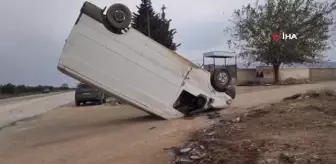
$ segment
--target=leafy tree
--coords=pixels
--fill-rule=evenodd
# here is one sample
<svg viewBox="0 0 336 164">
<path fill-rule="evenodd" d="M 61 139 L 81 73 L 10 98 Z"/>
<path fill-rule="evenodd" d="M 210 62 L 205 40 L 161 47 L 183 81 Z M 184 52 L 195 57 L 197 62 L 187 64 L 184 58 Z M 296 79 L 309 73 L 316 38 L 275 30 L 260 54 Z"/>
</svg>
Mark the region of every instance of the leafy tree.
<svg viewBox="0 0 336 164">
<path fill-rule="evenodd" d="M 279 68 L 282 64 L 301 63 L 310 63 L 320 61 L 323 57 L 322 52 L 328 49 L 328 40 L 330 37 L 330 29 L 333 22 L 332 14 L 336 8 L 335 2 L 318 2 L 314 0 L 266 0 L 265 4 L 258 4 L 258 0 L 255 5 L 248 4 L 240 9 L 234 11 L 232 22 L 235 26 L 227 29 L 233 39 L 228 41 L 230 47 L 232 48 L 239 49 L 239 55 L 243 58 L 252 61 L 260 62 L 272 65 L 274 70 L 274 76 L 275 82 L 279 82 Z M 273 32 L 282 31 L 287 34 L 296 34 L 298 39 L 274 41 L 271 36 Z"/>
<path fill-rule="evenodd" d="M 176 33 L 176 29 L 170 29 L 170 24 L 171 20 L 167 20 L 165 11 L 166 7 L 162 6 L 162 13 L 160 14 L 155 12 L 152 6 L 152 4 L 150 0 L 141 0 L 141 4 L 137 7 L 138 9 L 137 13 L 133 13 L 133 20 L 132 27 L 145 35 L 150 37 L 154 40 L 168 48 L 174 51 L 175 51 L 180 44 L 177 44 L 173 42 L 174 36 Z"/>
<path fill-rule="evenodd" d="M 137 6 L 138 11 L 136 12 L 138 13 L 133 12 L 133 16 L 132 27 L 136 29 L 140 32 L 147 36 L 151 37 L 152 28 L 155 22 L 154 21 L 158 18 L 155 18 L 157 15 L 154 11 L 152 4 L 150 0 L 141 0 L 141 2 L 140 6 Z"/>
<path fill-rule="evenodd" d="M 2 93 L 10 94 L 14 94 L 15 92 L 15 85 L 14 85 L 10 83 L 6 84 L 1 86 L 3 87 L 1 89 Z"/>
<path fill-rule="evenodd" d="M 14 85 L 14 84 L 9 83 L 4 85 L 0 84 L 0 97 L 1 99 L 1 94 L 10 95 L 15 95 L 35 93 L 39 93 L 44 89 L 48 88 L 51 91 L 58 91 L 65 88 L 50 86 L 44 86 L 40 85 L 36 86 L 18 85 Z"/>
<path fill-rule="evenodd" d="M 178 44 L 173 42 L 174 38 L 174 36 L 177 32 L 176 29 L 170 29 L 170 24 L 172 20 L 171 19 L 167 19 L 166 16 L 165 10 L 166 8 L 164 4 L 161 9 L 161 17 L 158 21 L 160 31 L 159 29 L 158 32 L 158 36 L 160 39 L 160 41 L 159 42 L 164 45 L 168 48 L 174 51 L 182 44 L 180 43 Z"/>
<path fill-rule="evenodd" d="M 22 85 L 18 85 L 17 87 L 16 85 L 15 91 L 16 89 L 16 93 L 25 93 L 30 92 L 28 90 L 28 86 Z"/>
</svg>

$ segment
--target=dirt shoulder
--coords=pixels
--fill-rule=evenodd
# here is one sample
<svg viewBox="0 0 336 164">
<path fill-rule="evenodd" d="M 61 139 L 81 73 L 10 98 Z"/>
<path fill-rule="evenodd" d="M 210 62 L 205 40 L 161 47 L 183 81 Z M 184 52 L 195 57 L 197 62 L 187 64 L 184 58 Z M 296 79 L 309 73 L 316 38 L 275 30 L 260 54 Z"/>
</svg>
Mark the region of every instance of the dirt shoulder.
<svg viewBox="0 0 336 164">
<path fill-rule="evenodd" d="M 189 143 L 182 148 L 172 150 L 177 154 L 173 162 L 178 163 L 223 164 L 221 163 L 232 164 L 310 164 L 331 164 L 336 163 L 336 137 L 336 93 L 328 94 L 319 94 L 295 95 L 288 100 L 260 108 L 253 108 L 247 113 L 232 119 L 220 119 L 219 122 L 210 127 L 197 132 L 190 136 Z"/>
<path fill-rule="evenodd" d="M 0 131 L 0 162 L 8 164 L 16 164 L 29 163 L 40 164 L 44 163 L 53 164 L 72 164 L 76 163 L 85 164 L 109 164 L 113 163 L 120 164 L 154 164 L 167 163 L 169 158 L 169 154 L 166 148 L 181 145 L 188 139 L 189 134 L 198 130 L 209 126 L 216 122 L 203 116 L 192 119 L 160 120 L 154 119 L 141 111 L 128 106 L 100 106 L 74 107 L 66 107 L 48 112 L 42 116 L 30 121 L 19 123 L 15 127 L 6 128 Z M 230 116 L 248 111 L 251 106 L 278 101 L 284 97 L 304 90 L 326 86 L 336 86 L 336 82 L 329 82 L 327 83 L 291 86 L 247 93 L 239 94 L 230 108 L 220 112 L 222 116 L 230 117 Z"/>
<path fill-rule="evenodd" d="M 29 99 L 13 101 L 9 102 L 11 103 L 0 104 L 0 130 L 8 126 L 10 126 L 14 124 L 19 121 L 26 120 L 45 113 L 61 106 L 67 104 L 71 103 L 73 101 L 74 93 L 72 92 L 62 92 L 64 93 L 52 94 L 47 96 L 43 96 Z"/>
<path fill-rule="evenodd" d="M 8 98 L 0 98 L 0 105 L 5 105 L 11 103 L 16 103 L 14 102 L 29 100 L 38 98 L 43 97 L 49 96 L 57 94 L 60 94 L 68 92 L 69 91 L 60 91 L 58 92 L 54 92 L 42 94 L 43 93 L 34 93 L 23 95 L 7 97 Z"/>
</svg>

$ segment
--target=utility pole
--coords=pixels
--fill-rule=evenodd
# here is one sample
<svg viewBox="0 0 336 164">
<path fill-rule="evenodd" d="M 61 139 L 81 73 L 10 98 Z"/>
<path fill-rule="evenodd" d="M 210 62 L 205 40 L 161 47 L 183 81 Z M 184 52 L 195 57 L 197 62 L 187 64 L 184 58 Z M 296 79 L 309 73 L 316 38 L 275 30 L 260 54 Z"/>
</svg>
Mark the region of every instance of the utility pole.
<svg viewBox="0 0 336 164">
<path fill-rule="evenodd" d="M 164 21 L 165 19 L 165 14 L 166 16 L 165 12 L 166 6 L 164 4 L 161 8 L 162 12 L 161 16 Z"/>
<path fill-rule="evenodd" d="M 146 9 L 147 13 L 147 23 L 148 33 L 148 37 L 151 37 L 151 34 L 150 31 L 151 33 L 150 28 L 150 22 L 149 13 L 149 9 L 148 5 Z"/>
</svg>

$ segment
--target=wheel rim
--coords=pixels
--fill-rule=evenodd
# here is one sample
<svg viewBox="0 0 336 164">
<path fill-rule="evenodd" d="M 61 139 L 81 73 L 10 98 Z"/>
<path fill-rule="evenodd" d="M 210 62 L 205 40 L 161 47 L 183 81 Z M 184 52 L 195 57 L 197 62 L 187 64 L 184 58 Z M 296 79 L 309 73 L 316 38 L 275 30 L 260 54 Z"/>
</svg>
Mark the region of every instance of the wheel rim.
<svg viewBox="0 0 336 164">
<path fill-rule="evenodd" d="M 120 10 L 116 10 L 114 13 L 114 17 L 116 21 L 121 22 L 125 21 L 126 17 L 124 12 Z"/>
<path fill-rule="evenodd" d="M 225 85 L 226 84 L 228 80 L 228 76 L 227 73 L 223 72 L 219 73 L 218 79 L 222 85 Z"/>
</svg>

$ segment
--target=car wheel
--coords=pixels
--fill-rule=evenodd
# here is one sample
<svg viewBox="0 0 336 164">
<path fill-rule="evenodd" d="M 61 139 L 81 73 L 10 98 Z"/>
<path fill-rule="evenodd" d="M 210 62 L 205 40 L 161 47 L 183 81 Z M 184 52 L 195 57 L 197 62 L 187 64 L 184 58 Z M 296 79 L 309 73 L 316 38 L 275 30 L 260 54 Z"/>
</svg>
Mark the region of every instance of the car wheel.
<svg viewBox="0 0 336 164">
<path fill-rule="evenodd" d="M 230 84 L 231 84 L 232 78 L 229 71 L 228 70 L 224 68 L 219 68 L 221 69 L 215 69 L 211 75 L 210 79 L 212 87 L 217 91 L 220 92 L 225 92 Z"/>
<path fill-rule="evenodd" d="M 125 29 L 129 28 L 130 25 L 132 20 L 132 14 L 130 10 L 126 5 L 118 3 L 111 5 L 108 9 L 106 13 L 106 18 L 109 24 L 114 28 L 122 30 Z"/>
<path fill-rule="evenodd" d="M 102 105 L 103 104 L 103 100 L 101 99 L 102 100 L 98 100 L 96 104 L 98 105 Z"/>
<path fill-rule="evenodd" d="M 76 101 L 75 104 L 76 106 L 80 106 L 80 102 L 78 101 Z"/>
</svg>

